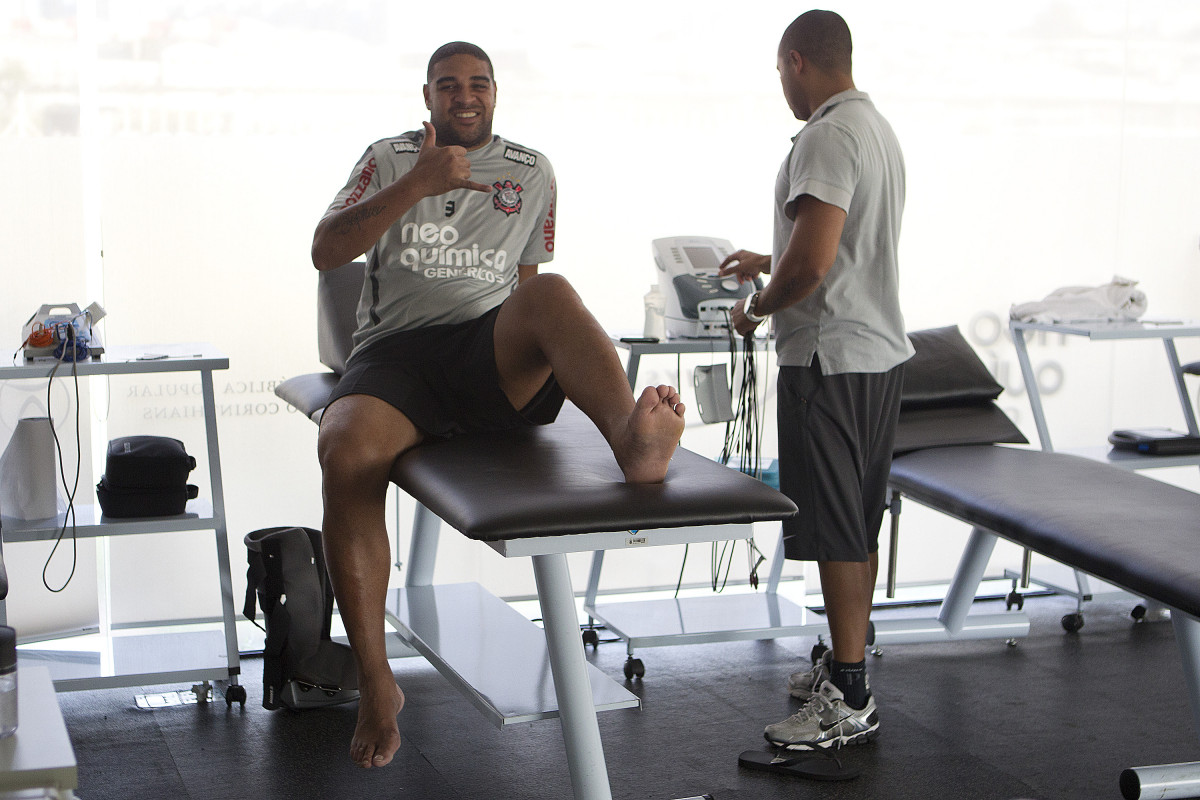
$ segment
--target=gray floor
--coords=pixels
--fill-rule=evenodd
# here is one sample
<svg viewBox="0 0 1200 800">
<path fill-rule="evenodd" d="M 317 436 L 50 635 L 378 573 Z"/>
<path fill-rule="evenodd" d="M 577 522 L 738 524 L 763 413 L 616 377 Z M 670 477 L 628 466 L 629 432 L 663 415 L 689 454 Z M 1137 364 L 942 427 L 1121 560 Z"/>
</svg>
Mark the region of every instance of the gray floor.
<svg viewBox="0 0 1200 800">
<path fill-rule="evenodd" d="M 861 777 L 844 783 L 821 783 L 744 770 L 736 762 L 740 751 L 762 748 L 761 727 L 791 714 L 798 706 L 781 689 L 783 677 L 808 655 L 813 639 L 666 647 L 642 650 L 647 676 L 629 685 L 643 698 L 643 708 L 602 713 L 600 725 L 615 799 L 670 800 L 709 793 L 717 800 L 771 800 L 775 798 L 953 798 L 992 799 L 1121 798 L 1117 778 L 1124 767 L 1200 760 L 1200 739 L 1193 727 L 1170 622 L 1132 623 L 1126 602 L 1091 603 L 1082 632 L 1067 635 L 1058 622 L 1075 604 L 1060 597 L 1036 597 L 1025 604 L 1033 620 L 1031 635 L 1012 648 L 999 641 L 894 646 L 868 663 L 883 725 L 875 743 L 842 751 L 843 759 L 864 769 Z M 346 752 L 355 717 L 355 706 L 299 713 L 261 709 L 261 660 L 250 658 L 243 665 L 250 698 L 244 711 L 217 703 L 145 711 L 135 708 L 134 695 L 184 686 L 63 693 L 59 699 L 79 759 L 81 800 L 162 798 L 198 800 L 340 798 L 432 798 L 461 800 L 569 798 L 571 794 L 558 722 L 544 721 L 495 730 L 431 668 L 417 659 L 396 660 L 395 671 L 409 698 L 399 723 L 405 741 L 392 767 L 364 772 L 349 765 Z M 622 679 L 623 644 L 603 643 L 588 657 L 610 676 Z M 1002 603 L 984 603 L 979 611 L 1001 610 Z"/>
</svg>

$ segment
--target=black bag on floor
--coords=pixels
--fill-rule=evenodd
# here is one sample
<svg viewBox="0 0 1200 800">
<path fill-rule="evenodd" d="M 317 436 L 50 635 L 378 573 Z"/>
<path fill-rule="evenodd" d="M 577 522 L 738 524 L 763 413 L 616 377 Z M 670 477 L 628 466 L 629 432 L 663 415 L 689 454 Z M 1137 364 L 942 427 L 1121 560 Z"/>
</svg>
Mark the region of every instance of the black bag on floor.
<svg viewBox="0 0 1200 800">
<path fill-rule="evenodd" d="M 198 497 L 198 488 L 187 483 L 187 477 L 196 465 L 195 459 L 187 453 L 181 441 L 166 437 L 141 435 L 118 438 L 108 442 L 105 471 L 96 487 L 100 506 L 105 516 L 118 518 L 168 516 L 184 513 L 187 501 Z"/>
<path fill-rule="evenodd" d="M 334 599 L 323 556 L 320 531 L 301 527 L 276 527 L 251 532 L 243 538 L 247 547 L 247 592 L 243 615 L 257 626 L 255 600 L 262 610 L 266 640 L 264 651 L 264 708 L 273 710 L 283 706 L 295 710 L 346 703 L 358 698 L 356 667 L 350 647 L 331 641 L 330 632 Z"/>
</svg>

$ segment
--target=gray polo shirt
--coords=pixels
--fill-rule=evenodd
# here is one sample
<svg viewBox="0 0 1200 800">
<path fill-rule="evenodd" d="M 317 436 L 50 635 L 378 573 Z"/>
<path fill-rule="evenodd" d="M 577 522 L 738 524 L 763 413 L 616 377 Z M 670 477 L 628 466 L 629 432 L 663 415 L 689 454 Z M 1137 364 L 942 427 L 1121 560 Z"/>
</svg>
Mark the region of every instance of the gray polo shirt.
<svg viewBox="0 0 1200 800">
<path fill-rule="evenodd" d="M 819 107 L 793 140 L 793 146 L 778 175 L 776 186 L 773 264 L 778 264 L 795 226 L 787 210 L 805 193 L 848 213 L 835 262 L 821 285 L 808 298 L 774 315 L 780 366 L 810 366 L 815 352 L 823 374 L 884 372 L 907 360 L 914 352 L 907 338 L 899 303 L 897 248 L 905 195 L 904 159 L 894 132 L 863 91 L 849 90 L 836 94 Z"/>
</svg>

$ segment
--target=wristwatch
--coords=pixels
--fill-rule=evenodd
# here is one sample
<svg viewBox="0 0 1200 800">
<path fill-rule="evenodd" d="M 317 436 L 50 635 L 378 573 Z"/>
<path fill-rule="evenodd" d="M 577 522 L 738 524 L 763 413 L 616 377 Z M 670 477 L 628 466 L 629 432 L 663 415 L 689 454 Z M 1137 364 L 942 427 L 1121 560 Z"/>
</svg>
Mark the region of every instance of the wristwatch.
<svg viewBox="0 0 1200 800">
<path fill-rule="evenodd" d="M 757 324 L 763 322 L 770 315 L 763 315 L 761 316 L 757 314 L 757 307 L 760 291 L 754 291 L 746 300 L 743 307 L 743 314 L 749 321 Z"/>
</svg>

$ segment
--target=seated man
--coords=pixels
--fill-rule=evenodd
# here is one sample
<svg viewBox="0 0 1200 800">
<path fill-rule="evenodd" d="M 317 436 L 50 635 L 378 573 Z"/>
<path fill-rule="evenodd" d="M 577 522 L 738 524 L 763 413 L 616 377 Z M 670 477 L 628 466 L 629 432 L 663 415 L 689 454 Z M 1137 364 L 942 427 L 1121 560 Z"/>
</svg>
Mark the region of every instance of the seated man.
<svg viewBox="0 0 1200 800">
<path fill-rule="evenodd" d="M 684 426 L 684 407 L 673 386 L 647 387 L 635 401 L 609 338 L 564 278 L 536 271 L 553 256 L 556 187 L 551 166 L 543 154 L 492 135 L 491 126 L 497 91 L 490 58 L 475 45 L 455 41 L 438 49 L 430 59 L 424 95 L 432 119 L 420 130 L 377 142 L 368 149 L 316 228 L 311 254 L 317 270 L 332 269 L 367 253 L 366 273 L 351 357 L 321 421 L 318 450 L 323 475 L 324 543 L 332 583 L 359 671 L 360 706 L 350 757 L 363 768 L 388 764 L 401 743 L 396 718 L 405 700 L 386 659 L 384 611 L 390 566 L 384 507 L 391 471 L 399 455 L 427 439 L 552 422 L 566 396 L 585 412 L 608 441 L 627 482 L 662 482 Z"/>
</svg>

